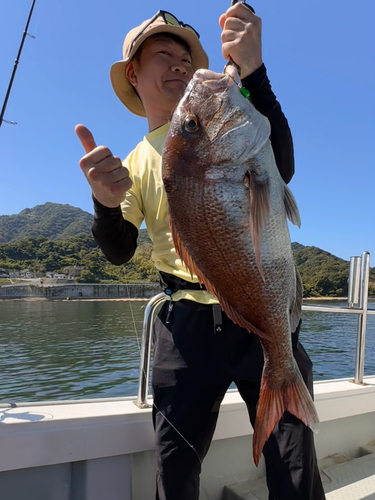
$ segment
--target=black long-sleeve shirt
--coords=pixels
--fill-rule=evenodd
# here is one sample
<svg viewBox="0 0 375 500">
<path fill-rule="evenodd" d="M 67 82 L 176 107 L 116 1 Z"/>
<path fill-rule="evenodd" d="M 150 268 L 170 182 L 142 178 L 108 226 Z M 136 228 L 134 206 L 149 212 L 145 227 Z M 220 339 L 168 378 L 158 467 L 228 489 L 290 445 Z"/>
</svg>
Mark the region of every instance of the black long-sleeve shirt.
<svg viewBox="0 0 375 500">
<path fill-rule="evenodd" d="M 271 133 L 270 138 L 277 166 L 284 181 L 288 184 L 294 173 L 294 152 L 291 132 L 287 121 L 273 92 L 263 63 L 263 65 L 242 81 L 243 86 L 250 91 L 250 99 L 257 110 L 269 119 L 271 127 Z M 138 229 L 131 223 L 123 218 L 120 206 L 113 208 L 105 207 L 94 198 L 94 219 L 92 229 L 93 236 L 107 259 L 115 265 L 120 265 L 129 261 L 133 256 L 137 246 Z"/>
</svg>

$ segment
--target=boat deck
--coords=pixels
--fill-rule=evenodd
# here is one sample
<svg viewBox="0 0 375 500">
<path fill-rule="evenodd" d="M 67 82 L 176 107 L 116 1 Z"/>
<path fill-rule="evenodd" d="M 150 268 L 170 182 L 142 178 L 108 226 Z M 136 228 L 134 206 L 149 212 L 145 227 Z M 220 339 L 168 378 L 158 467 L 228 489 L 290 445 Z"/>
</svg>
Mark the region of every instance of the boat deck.
<svg viewBox="0 0 375 500">
<path fill-rule="evenodd" d="M 359 450 L 362 456 L 352 459 L 342 455 L 333 455 L 319 461 L 319 466 L 326 496 L 326 500 L 375 500 L 375 440 Z M 248 481 L 225 488 L 224 500 L 268 500 L 268 491 L 264 477 L 258 480 Z"/>
<path fill-rule="evenodd" d="M 322 476 L 327 500 L 375 500 L 375 453 L 351 460 L 347 460 L 337 465 L 322 470 Z"/>
</svg>

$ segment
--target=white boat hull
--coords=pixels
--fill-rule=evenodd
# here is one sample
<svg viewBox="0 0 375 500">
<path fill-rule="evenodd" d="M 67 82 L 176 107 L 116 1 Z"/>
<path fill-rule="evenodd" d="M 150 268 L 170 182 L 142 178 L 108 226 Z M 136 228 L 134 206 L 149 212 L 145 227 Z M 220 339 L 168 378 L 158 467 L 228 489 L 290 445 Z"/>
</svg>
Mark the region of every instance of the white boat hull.
<svg viewBox="0 0 375 500">
<path fill-rule="evenodd" d="M 151 409 L 138 409 L 132 399 L 63 403 L 0 408 L 0 497 L 23 500 L 154 500 L 155 466 L 153 451 L 153 432 L 151 420 Z M 225 490 L 226 500 L 233 498 L 262 498 L 262 480 L 254 481 L 265 474 L 263 459 L 258 468 L 254 467 L 252 456 L 252 430 L 245 405 L 237 391 L 229 391 L 223 401 L 213 443 L 204 463 L 201 481 L 201 500 L 221 500 Z M 315 437 L 318 458 L 324 467 L 324 457 L 336 455 L 352 458 L 371 453 L 363 447 L 375 439 L 375 377 L 367 377 L 364 385 L 356 385 L 348 380 L 341 380 L 318 382 L 314 384 L 315 400 L 321 423 L 319 433 Z M 236 491 L 252 486 L 259 489 L 256 497 L 249 491 L 247 496 L 233 496 Z M 375 499 L 375 467 L 373 497 L 367 495 L 365 500 Z M 334 459 L 326 460 L 326 469 L 335 463 Z M 338 499 L 328 493 L 327 500 Z M 327 487 L 333 480 L 324 478 Z M 346 498 L 338 485 L 342 499 Z"/>
</svg>

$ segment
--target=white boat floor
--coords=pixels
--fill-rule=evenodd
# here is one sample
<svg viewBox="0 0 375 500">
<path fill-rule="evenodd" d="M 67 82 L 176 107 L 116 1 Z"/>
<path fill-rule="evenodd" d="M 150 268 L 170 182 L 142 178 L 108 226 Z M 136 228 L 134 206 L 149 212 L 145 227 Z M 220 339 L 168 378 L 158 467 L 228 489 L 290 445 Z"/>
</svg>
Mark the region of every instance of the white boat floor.
<svg viewBox="0 0 375 500">
<path fill-rule="evenodd" d="M 333 467 L 322 470 L 322 477 L 327 500 L 375 500 L 375 453 L 348 461 Z"/>
<path fill-rule="evenodd" d="M 342 455 L 336 455 L 320 460 L 319 465 L 323 484 L 326 495 L 326 500 L 375 500 L 375 441 L 360 449 L 360 452 L 363 456 L 351 459 Z M 224 491 L 224 500 L 268 500 L 268 493 L 265 478 L 254 480 L 239 483 L 226 487 Z"/>
</svg>

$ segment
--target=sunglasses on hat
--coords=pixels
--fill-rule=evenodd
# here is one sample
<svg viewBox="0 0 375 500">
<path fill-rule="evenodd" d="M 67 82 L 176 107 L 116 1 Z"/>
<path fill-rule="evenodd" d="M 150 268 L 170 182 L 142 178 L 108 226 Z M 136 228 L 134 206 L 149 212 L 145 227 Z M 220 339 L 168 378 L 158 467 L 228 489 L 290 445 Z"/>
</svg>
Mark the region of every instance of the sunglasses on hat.
<svg viewBox="0 0 375 500">
<path fill-rule="evenodd" d="M 163 10 L 159 10 L 149 21 L 143 28 L 136 36 L 132 41 L 130 45 L 130 51 L 134 45 L 136 41 L 154 21 L 160 17 L 161 17 L 166 25 L 170 25 L 185 28 L 193 31 L 199 40 L 200 36 L 199 33 L 190 25 L 178 20 L 174 15 L 168 12 Z"/>
</svg>

